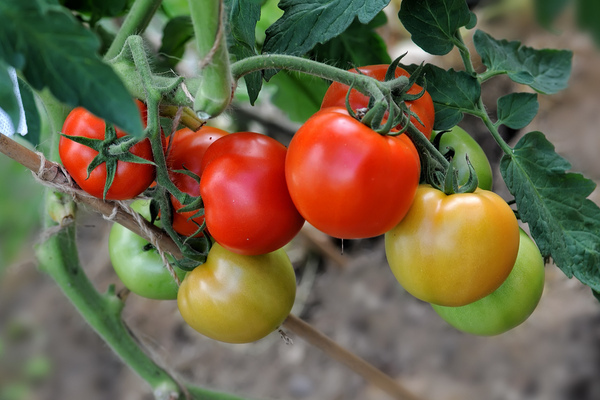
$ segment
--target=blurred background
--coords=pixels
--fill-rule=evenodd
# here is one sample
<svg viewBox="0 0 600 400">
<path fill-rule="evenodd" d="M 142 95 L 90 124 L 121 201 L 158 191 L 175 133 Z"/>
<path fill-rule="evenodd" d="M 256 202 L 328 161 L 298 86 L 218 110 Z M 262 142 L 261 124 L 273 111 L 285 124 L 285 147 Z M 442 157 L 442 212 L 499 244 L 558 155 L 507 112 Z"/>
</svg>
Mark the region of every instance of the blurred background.
<svg viewBox="0 0 600 400">
<path fill-rule="evenodd" d="M 590 289 L 567 277 L 552 264 L 547 264 L 545 292 L 537 309 L 526 323 L 503 335 L 486 339 L 461 333 L 444 323 L 428 305 L 410 296 L 398 285 L 386 263 L 382 238 L 342 243 L 306 229 L 287 248 L 299 275 L 298 299 L 293 312 L 348 349 L 361 356 L 424 399 L 445 400 L 588 400 L 600 399 L 600 307 Z M 90 329 L 49 278 L 37 269 L 31 246 L 38 240 L 42 189 L 25 169 L 0 155 L 0 263 L 0 400 L 59 399 L 63 400 L 152 399 L 148 386 L 122 363 L 106 344 Z M 295 344 L 287 345 L 276 332 L 255 344 L 228 345 L 202 337 L 183 323 L 174 301 L 153 301 L 130 295 L 127 300 L 123 318 L 159 362 L 180 379 L 254 399 L 381 400 L 389 398 L 356 375 L 288 331 Z M 573 68 L 569 88 L 553 96 L 539 96 L 540 113 L 525 130 L 502 132 L 514 144 L 526 131 L 541 130 L 556 147 L 557 152 L 572 163 L 573 169 L 600 183 L 600 136 L 597 131 L 600 124 L 600 48 L 594 41 L 595 25 L 579 17 L 575 2 L 561 1 L 544 3 L 530 0 L 472 1 L 479 20 L 477 27 L 497 38 L 517 40 L 530 47 L 568 49 L 574 51 Z M 253 109 L 244 100 L 243 92 L 233 111 L 215 123 L 231 131 L 246 129 L 269 134 L 286 143 L 300 123 L 315 111 L 326 85 L 320 81 L 308 97 L 288 96 L 283 88 L 297 84 L 292 80 L 269 85 Z M 106 249 L 110 223 L 83 208 L 77 221 L 82 261 L 87 274 L 101 292 L 111 283 L 123 288 L 112 269 Z M 427 61 L 446 68 L 461 68 L 458 53 L 439 58 L 426 55 L 412 44 L 396 17 L 401 1 L 392 1 L 386 12 L 389 22 L 377 29 L 392 58 L 409 51 L 405 63 Z M 496 169 L 496 191 L 507 196 L 496 168 L 501 154 L 479 121 L 468 117 L 460 124 L 479 140 Z M 484 84 L 484 101 L 493 115 L 497 97 L 524 88 L 500 77 Z M 148 36 L 162 32 L 160 19 Z M 183 60 L 178 68 L 184 74 L 191 64 Z M 590 198 L 600 205 L 600 193 L 597 189 Z M 287 113 L 273 107 L 287 101 Z M 272 2 L 272 18 L 277 18 L 276 0 Z M 464 38 L 471 45 L 469 31 Z M 474 52 L 478 70 L 482 69 Z"/>
</svg>

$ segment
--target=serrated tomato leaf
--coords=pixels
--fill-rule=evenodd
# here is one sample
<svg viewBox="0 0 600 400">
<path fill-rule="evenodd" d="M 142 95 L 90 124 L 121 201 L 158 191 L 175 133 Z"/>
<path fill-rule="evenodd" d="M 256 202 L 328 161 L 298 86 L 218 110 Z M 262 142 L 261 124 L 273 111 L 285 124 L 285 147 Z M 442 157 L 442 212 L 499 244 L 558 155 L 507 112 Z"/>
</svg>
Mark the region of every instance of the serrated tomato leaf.
<svg viewBox="0 0 600 400">
<path fill-rule="evenodd" d="M 280 0 L 278 7 L 284 11 L 283 16 L 267 29 L 263 53 L 282 53 L 296 55 L 302 55 L 308 52 L 318 43 L 323 43 L 340 34 L 346 30 L 356 17 L 362 23 L 369 23 L 391 0 Z"/>
<path fill-rule="evenodd" d="M 230 29 L 228 42 L 230 51 L 238 60 L 256 55 L 256 27 L 261 15 L 261 6 L 259 1 L 226 0 L 228 12 L 228 18 Z M 259 94 L 262 87 L 262 76 L 261 72 L 255 72 L 245 76 L 244 78 L 249 97 L 250 103 L 254 104 Z"/>
<path fill-rule="evenodd" d="M 348 28 L 346 31 L 323 44 L 317 44 L 310 53 L 310 57 L 316 60 L 334 65 L 341 68 L 348 69 L 359 66 L 382 64 L 390 64 L 391 60 L 385 42 L 378 34 L 375 29 L 387 22 L 387 18 L 383 12 L 380 12 L 372 21 L 367 24 L 362 23 L 356 19 Z"/>
<path fill-rule="evenodd" d="M 434 103 L 435 111 L 435 118 L 434 129 L 439 130 L 450 129 L 462 120 L 465 112 L 473 112 L 477 110 L 477 106 L 481 93 L 481 86 L 475 77 L 463 71 L 455 71 L 454 69 L 446 70 L 431 64 L 425 64 L 422 71 L 422 75 L 417 82 L 425 86 Z M 402 66 L 410 73 L 412 73 L 419 67 L 413 64 L 408 66 Z"/>
<path fill-rule="evenodd" d="M 97 53 L 100 43 L 97 37 L 88 30 L 63 7 L 46 5 L 43 10 L 37 1 L 3 0 L 0 4 L 0 15 L 11 23 L 0 24 L 0 59 L 21 71 L 25 79 L 34 89 L 39 90 L 47 87 L 57 99 L 71 106 L 82 106 L 101 118 L 120 127 L 131 135 L 142 136 L 143 130 L 138 109 L 124 85 L 112 68 L 102 61 Z"/>
<path fill-rule="evenodd" d="M 498 99 L 497 103 L 499 124 L 500 123 L 512 129 L 520 129 L 526 126 L 531 122 L 538 112 L 539 106 L 537 99 L 537 94 L 533 93 L 512 93 Z"/>
<path fill-rule="evenodd" d="M 501 161 L 500 170 L 510 192 L 514 196 L 521 220 L 529 225 L 530 230 L 543 256 L 552 258 L 557 266 L 569 277 L 575 277 L 596 291 L 600 291 L 600 208 L 588 198 L 596 186 L 594 182 L 576 173 L 567 172 L 571 167 L 570 163 L 555 152 L 554 147 L 541 132 L 530 132 L 518 142 L 512 155 L 505 155 Z"/>
<path fill-rule="evenodd" d="M 567 50 L 560 50 L 546 49 L 538 50 L 522 45 L 517 41 L 497 40 L 479 29 L 474 35 L 474 46 L 481 57 L 483 63 L 487 68 L 486 74 L 506 74 L 515 82 L 526 85 L 543 94 L 553 94 L 567 87 L 571 71 L 572 52 Z"/>
<path fill-rule="evenodd" d="M 412 41 L 428 53 L 436 55 L 445 55 L 453 49 L 456 39 L 455 34 L 462 26 L 474 27 L 476 22 L 475 16 L 469 9 L 465 0 L 403 0 L 398 15 L 399 19 L 411 35 Z"/>
</svg>

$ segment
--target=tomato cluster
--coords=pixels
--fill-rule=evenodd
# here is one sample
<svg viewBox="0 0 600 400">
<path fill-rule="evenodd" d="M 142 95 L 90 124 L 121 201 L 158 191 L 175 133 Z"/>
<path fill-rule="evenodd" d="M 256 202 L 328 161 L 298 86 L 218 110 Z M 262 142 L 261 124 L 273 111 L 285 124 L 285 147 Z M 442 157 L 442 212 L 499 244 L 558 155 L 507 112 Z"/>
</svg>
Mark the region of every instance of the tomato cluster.
<svg viewBox="0 0 600 400">
<path fill-rule="evenodd" d="M 492 172 L 484 152 L 467 132 L 457 127 L 447 132 L 433 132 L 434 105 L 427 91 L 413 83 L 405 103 L 412 124 L 444 154 L 452 159 L 458 187 L 466 184 L 474 169 L 480 186 L 470 193 L 447 193 L 422 182 L 421 155 L 407 135 L 400 133 L 402 126 L 395 127 L 390 134 L 380 134 L 360 118 L 369 106 L 369 97 L 338 83 L 331 84 L 320 109 L 300 127 L 287 147 L 267 136 L 251 132 L 230 133 L 211 127 L 178 130 L 163 142 L 169 179 L 180 191 L 203 201 L 198 209 L 191 211 L 170 195 L 171 220 L 163 221 L 184 237 L 207 235 L 212 244 L 205 263 L 186 273 L 175 269 L 182 282 L 179 289 L 154 249 L 145 240 L 117 224 L 110 233 L 110 254 L 114 269 L 127 288 L 138 295 L 155 299 L 176 299 L 183 319 L 197 331 L 216 340 L 239 343 L 258 340 L 276 329 L 285 320 L 294 302 L 296 283 L 294 269 L 283 247 L 297 235 L 305 221 L 330 236 L 343 239 L 360 239 L 385 235 L 386 256 L 394 276 L 409 293 L 430 304 L 449 324 L 469 333 L 488 335 L 504 332 L 523 322 L 538 304 L 543 285 L 543 263 L 534 243 L 521 231 L 512 208 L 492 190 Z M 113 171 L 112 184 L 107 188 L 107 168 L 95 158 L 99 152 L 72 138 L 80 135 L 101 142 L 108 129 L 102 121 L 82 109 L 75 109 L 64 123 L 59 152 L 64 165 L 82 189 L 95 196 L 111 199 L 130 199 L 142 193 L 155 178 L 154 165 L 118 160 Z M 389 66 L 361 67 L 353 71 L 383 80 Z M 152 162 L 151 148 L 145 139 L 129 149 L 132 153 Z M 148 206 L 134 202 L 135 208 L 149 220 Z M 409 76 L 405 70 L 397 67 L 394 76 Z M 138 102 L 142 119 L 146 111 L 142 102 Z M 126 135 L 116 128 L 116 140 Z M 107 145 L 94 145 L 102 152 Z"/>
</svg>

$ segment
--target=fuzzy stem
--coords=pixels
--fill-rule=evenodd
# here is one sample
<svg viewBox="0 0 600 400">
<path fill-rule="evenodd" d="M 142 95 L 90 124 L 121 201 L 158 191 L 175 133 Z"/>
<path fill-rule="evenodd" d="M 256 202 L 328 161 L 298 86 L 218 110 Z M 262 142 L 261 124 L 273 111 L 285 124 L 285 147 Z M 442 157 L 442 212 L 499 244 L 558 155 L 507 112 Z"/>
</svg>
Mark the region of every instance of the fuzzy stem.
<svg viewBox="0 0 600 400">
<path fill-rule="evenodd" d="M 107 60 L 114 58 L 119 54 L 129 36 L 143 32 L 146 28 L 163 0 L 136 0 L 133 4 L 115 38 L 111 44 L 104 57 Z"/>
</svg>

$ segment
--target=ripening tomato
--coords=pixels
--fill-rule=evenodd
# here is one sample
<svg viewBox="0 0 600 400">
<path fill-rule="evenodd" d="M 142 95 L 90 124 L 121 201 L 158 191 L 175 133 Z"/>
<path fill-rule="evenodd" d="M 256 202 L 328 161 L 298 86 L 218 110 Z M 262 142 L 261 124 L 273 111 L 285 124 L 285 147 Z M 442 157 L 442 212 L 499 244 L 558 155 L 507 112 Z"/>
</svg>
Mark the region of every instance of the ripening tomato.
<svg viewBox="0 0 600 400">
<path fill-rule="evenodd" d="M 207 150 L 202 160 L 200 190 L 204 205 L 207 228 L 214 240 L 227 249 L 240 254 L 251 255 L 269 253 L 287 244 L 300 230 L 304 221 L 292 202 L 286 184 L 284 171 L 286 152 L 286 147 L 274 139 L 261 134 L 249 132 L 238 132 L 223 137 L 214 142 Z"/>
<path fill-rule="evenodd" d="M 208 126 L 204 126 L 197 131 L 193 131 L 188 128 L 184 128 L 177 131 L 169 137 L 167 146 L 168 150 L 167 159 L 167 165 L 169 169 L 169 177 L 180 190 L 192 196 L 200 196 L 200 184 L 192 177 L 182 173 L 175 172 L 175 170 L 187 170 L 199 176 L 202 174 L 201 165 L 202 159 L 208 147 L 216 140 L 228 134 L 226 131 L 216 128 Z M 204 217 L 200 217 L 192 218 L 195 213 L 194 211 L 184 212 L 178 212 L 183 206 L 175 197 L 171 196 L 171 200 L 174 210 L 172 224 L 174 230 L 178 233 L 185 236 L 191 236 L 197 231 L 199 226 L 204 222 Z"/>
<path fill-rule="evenodd" d="M 435 112 L 433 102 L 431 97 L 426 90 L 421 97 L 415 100 L 407 101 L 406 104 L 409 108 L 418 118 L 411 116 L 411 123 L 428 138 L 431 137 L 435 116 Z M 321 109 L 329 107 L 345 107 L 349 86 L 337 82 L 333 82 L 330 86 L 325 95 L 322 102 Z M 389 65 L 369 65 L 348 71 L 355 73 L 359 71 L 363 74 L 376 79 L 380 81 L 384 81 Z M 354 111 L 368 107 L 369 97 L 353 89 L 349 97 L 349 102 L 351 107 Z M 419 94 L 423 89 L 420 85 L 415 84 L 408 90 L 408 94 Z M 401 67 L 397 67 L 395 73 L 395 77 L 405 76 L 410 77 L 409 73 Z"/>
<path fill-rule="evenodd" d="M 67 137 L 61 136 L 59 142 L 59 154 L 62 163 L 71 176 L 82 189 L 94 197 L 102 198 L 105 186 L 107 175 L 105 162 L 98 166 L 92 171 L 89 177 L 87 171 L 89 164 L 98 154 L 96 150 L 71 140 Z M 155 166 L 151 164 L 146 164 L 118 161 L 114 180 L 106 195 L 106 200 L 122 200 L 134 198 L 148 188 L 155 178 Z M 82 107 L 77 107 L 70 112 L 65 121 L 62 130 L 63 134 L 69 136 L 79 136 L 101 140 L 105 139 L 105 121 L 97 117 Z M 149 161 L 153 160 L 151 145 L 149 140 L 145 139 L 131 147 L 130 152 Z M 147 107 L 141 102 L 136 100 L 144 126 L 146 126 Z M 127 134 L 116 127 L 117 137 L 122 137 Z"/>
<path fill-rule="evenodd" d="M 180 313 L 187 324 L 202 334 L 213 339 L 230 343 L 247 343 L 261 339 L 278 328 L 290 312 L 295 299 L 296 287 L 296 280 L 293 267 L 285 251 L 281 249 L 263 255 L 247 256 L 231 252 L 215 243 L 209 252 L 206 262 L 188 273 L 180 286 L 177 300 Z"/>
<path fill-rule="evenodd" d="M 387 136 L 379 134 L 350 116 L 345 108 L 333 107 L 318 111 L 302 125 L 291 141 L 286 159 L 286 178 L 290 194 L 297 208 L 305 219 L 319 230 L 334 237 L 347 239 L 366 238 L 381 235 L 394 227 L 404 217 L 412 202 L 419 182 L 420 172 L 419 154 L 407 135 Z"/>
<path fill-rule="evenodd" d="M 466 305 L 487 296 L 499 287 L 509 275 L 515 263 L 519 246 L 519 226 L 513 211 L 503 199 L 495 193 L 477 188 L 474 193 L 446 194 L 428 185 L 420 185 L 413 203 L 405 218 L 385 235 L 386 256 L 392 271 L 403 288 L 416 297 L 429 303 L 453 307 Z"/>
<path fill-rule="evenodd" d="M 498 335 L 514 328 L 524 322 L 533 312 L 537 306 L 542 295 L 545 278 L 544 261 L 535 243 L 522 229 L 520 235 L 520 243 L 516 261 L 510 275 L 499 288 L 487 296 L 479 300 L 461 307 L 447 307 L 432 305 L 433 309 L 447 322 L 454 327 L 464 332 L 484 336 Z"/>
</svg>

